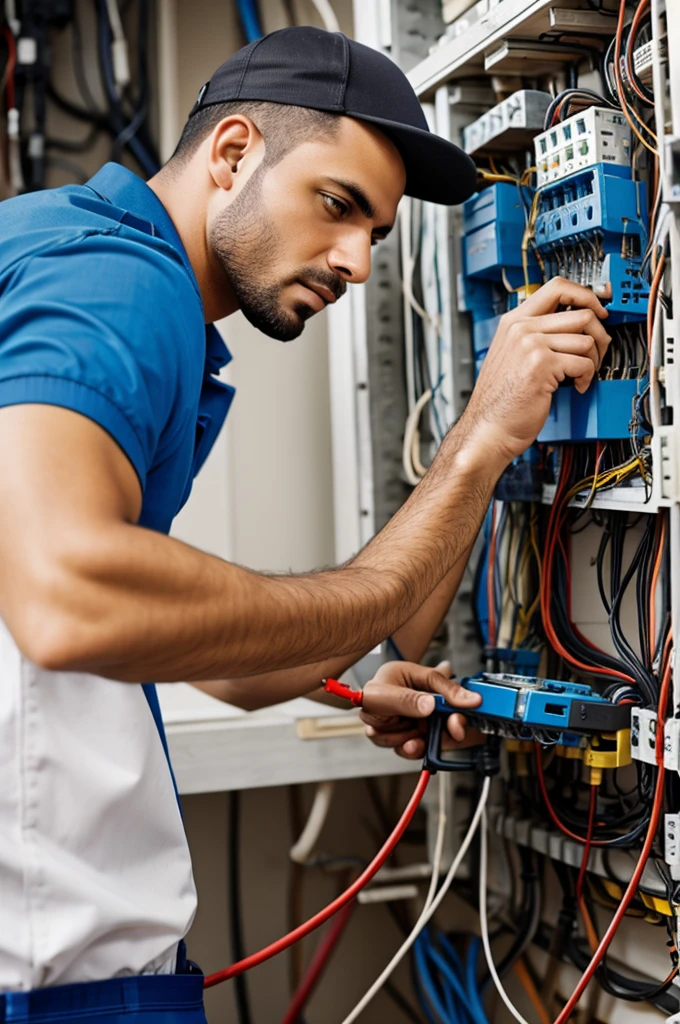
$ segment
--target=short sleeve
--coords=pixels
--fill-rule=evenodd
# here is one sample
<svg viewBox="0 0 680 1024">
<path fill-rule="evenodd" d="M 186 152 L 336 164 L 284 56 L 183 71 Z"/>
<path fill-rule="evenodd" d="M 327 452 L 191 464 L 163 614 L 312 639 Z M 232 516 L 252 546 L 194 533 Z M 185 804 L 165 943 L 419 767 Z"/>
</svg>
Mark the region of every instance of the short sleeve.
<svg viewBox="0 0 680 1024">
<path fill-rule="evenodd" d="M 163 432 L 173 429 L 172 419 L 180 404 L 178 392 L 187 370 L 196 359 L 191 347 L 197 324 L 202 324 L 200 301 L 182 266 L 153 238 L 149 244 L 123 234 L 120 225 L 109 231 L 87 232 L 17 264 L 5 275 L 0 296 L 0 406 L 30 403 L 50 404 L 72 409 L 104 427 L 126 454 L 144 486 Z"/>
</svg>

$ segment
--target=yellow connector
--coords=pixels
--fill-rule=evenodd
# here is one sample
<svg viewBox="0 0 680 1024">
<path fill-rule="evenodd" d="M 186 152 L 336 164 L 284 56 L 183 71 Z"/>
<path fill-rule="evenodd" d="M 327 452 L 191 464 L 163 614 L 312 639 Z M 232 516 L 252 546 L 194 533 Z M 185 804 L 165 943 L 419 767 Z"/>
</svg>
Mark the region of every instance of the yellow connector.
<svg viewBox="0 0 680 1024">
<path fill-rule="evenodd" d="M 533 743 L 530 741 L 525 741 L 513 739 L 506 739 L 505 744 L 508 752 L 514 754 L 516 758 L 515 766 L 516 776 L 524 778 L 529 777 L 529 757 L 533 755 Z"/>
<path fill-rule="evenodd" d="M 529 754 L 533 753 L 533 742 L 531 741 L 515 739 L 505 739 L 505 745 L 506 749 L 509 753 L 520 754 L 518 753 Z"/>
<path fill-rule="evenodd" d="M 640 897 L 645 906 L 654 911 L 658 914 L 667 917 L 673 916 L 673 911 L 668 900 L 664 898 L 651 895 L 643 892 L 639 892 Z"/>
<path fill-rule="evenodd" d="M 557 745 L 555 748 L 555 752 L 556 756 L 566 759 L 577 760 L 583 760 L 584 751 L 583 748 L 563 745 Z"/>
<path fill-rule="evenodd" d="M 621 767 L 631 763 L 630 740 L 630 729 L 624 729 L 614 733 L 596 735 L 589 739 L 583 758 L 585 765 L 593 769 L 609 769 Z"/>
</svg>

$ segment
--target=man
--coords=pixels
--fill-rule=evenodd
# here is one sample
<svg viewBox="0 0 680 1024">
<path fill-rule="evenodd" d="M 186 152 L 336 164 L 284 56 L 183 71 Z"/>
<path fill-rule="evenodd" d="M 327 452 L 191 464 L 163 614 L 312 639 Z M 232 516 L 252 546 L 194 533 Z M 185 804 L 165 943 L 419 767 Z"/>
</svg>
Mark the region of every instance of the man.
<svg viewBox="0 0 680 1024">
<path fill-rule="evenodd" d="M 468 409 L 443 443 L 430 472 L 388 526 L 348 564 L 320 574 L 268 577 L 221 561 L 166 536 L 225 417 L 232 393 L 213 376 L 229 355 L 210 323 L 239 309 L 266 334 L 284 341 L 301 334 L 305 320 L 369 276 L 371 247 L 391 230 L 402 193 L 445 203 L 461 202 L 475 189 L 474 167 L 457 148 L 428 134 L 420 106 L 405 77 L 389 60 L 339 35 L 302 27 L 275 33 L 235 54 L 203 88 L 173 158 L 147 185 L 119 166 L 108 165 L 86 185 L 12 199 L 0 208 L 0 535 L 0 661 L 4 678 L 0 700 L 0 873 L 3 879 L 0 978 L 7 1009 L 18 1005 L 43 1019 L 78 1005 L 85 1021 L 124 1005 L 128 1023 L 156 1020 L 154 1006 L 173 1006 L 176 1021 L 201 1021 L 200 979 L 185 973 L 178 945 L 191 923 L 196 903 L 188 851 L 161 741 L 152 716 L 154 697 L 139 681 L 214 680 L 211 690 L 250 707 L 311 691 L 390 634 L 416 662 L 453 594 L 498 476 L 512 458 L 534 440 L 548 412 L 551 394 L 567 375 L 585 390 L 608 345 L 603 308 L 591 292 L 562 280 L 551 283 L 503 320 Z M 422 747 L 414 721 L 431 711 L 433 688 L 463 706 L 469 697 L 442 676 L 413 663 L 370 685 L 365 704 L 376 738 L 415 757 Z M 461 722 L 452 722 L 452 736 L 462 739 Z"/>
</svg>

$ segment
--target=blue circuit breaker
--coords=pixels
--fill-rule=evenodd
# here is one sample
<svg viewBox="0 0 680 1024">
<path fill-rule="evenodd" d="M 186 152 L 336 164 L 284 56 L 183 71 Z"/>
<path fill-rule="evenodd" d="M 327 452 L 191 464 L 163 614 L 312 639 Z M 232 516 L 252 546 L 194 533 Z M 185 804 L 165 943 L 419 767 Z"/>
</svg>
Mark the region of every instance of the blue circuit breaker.
<svg viewBox="0 0 680 1024">
<path fill-rule="evenodd" d="M 522 185 L 523 195 L 518 186 L 501 182 L 488 187 L 465 202 L 463 208 L 464 235 L 463 244 L 463 256 L 464 272 L 467 278 L 501 282 L 504 278 L 514 289 L 524 285 L 521 243 L 527 220 L 527 208 L 524 203 L 530 203 L 533 196 L 532 190 Z M 537 283 L 540 279 L 537 262 L 534 255 L 530 252 L 527 260 L 532 282 Z"/>
<path fill-rule="evenodd" d="M 555 443 L 626 439 L 630 437 L 639 395 L 646 387 L 646 378 L 617 380 L 594 380 L 585 393 L 581 394 L 572 386 L 558 388 L 554 394 L 548 419 L 538 438 L 538 442 Z M 637 434 L 645 432 L 644 424 L 638 423 Z"/>
</svg>

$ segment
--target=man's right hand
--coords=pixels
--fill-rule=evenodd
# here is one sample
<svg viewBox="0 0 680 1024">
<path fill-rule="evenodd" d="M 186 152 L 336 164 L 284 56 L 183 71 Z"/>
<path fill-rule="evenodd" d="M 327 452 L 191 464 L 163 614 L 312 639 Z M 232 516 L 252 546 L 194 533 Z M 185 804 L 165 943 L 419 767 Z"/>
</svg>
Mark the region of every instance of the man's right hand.
<svg viewBox="0 0 680 1024">
<path fill-rule="evenodd" d="M 530 446 L 536 438 L 547 418 L 553 393 L 565 378 L 573 378 L 577 391 L 585 392 L 599 367 L 611 340 L 601 321 L 607 317 L 607 312 L 592 290 L 562 278 L 554 278 L 519 306 L 503 316 L 461 423 L 466 435 L 466 443 L 497 457 L 506 464 Z M 558 313 L 559 307 L 571 307 Z"/>
</svg>

